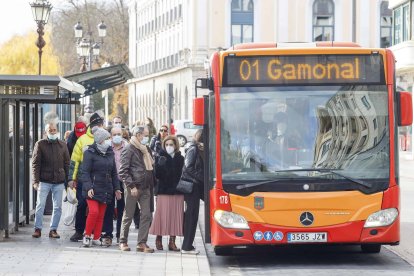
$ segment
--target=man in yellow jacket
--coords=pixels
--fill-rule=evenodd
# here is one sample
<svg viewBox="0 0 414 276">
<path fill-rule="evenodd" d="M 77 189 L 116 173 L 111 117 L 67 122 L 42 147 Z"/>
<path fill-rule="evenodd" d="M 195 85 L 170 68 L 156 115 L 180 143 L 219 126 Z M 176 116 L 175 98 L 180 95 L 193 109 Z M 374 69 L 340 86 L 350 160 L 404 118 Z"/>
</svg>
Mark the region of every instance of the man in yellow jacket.
<svg viewBox="0 0 414 276">
<path fill-rule="evenodd" d="M 69 170 L 69 178 L 68 187 L 76 187 L 76 196 L 78 200 L 75 225 L 76 230 L 75 234 L 71 236 L 70 240 L 74 242 L 82 241 L 83 233 L 85 229 L 86 221 L 86 206 L 87 208 L 86 199 L 82 195 L 82 183 L 78 181 L 81 173 L 80 166 L 83 160 L 83 153 L 87 149 L 89 145 L 93 144 L 94 140 L 92 129 L 96 126 L 102 128 L 104 122 L 102 117 L 98 113 L 94 113 L 91 117 L 89 126 L 86 133 L 79 137 L 75 144 L 71 158 Z"/>
</svg>

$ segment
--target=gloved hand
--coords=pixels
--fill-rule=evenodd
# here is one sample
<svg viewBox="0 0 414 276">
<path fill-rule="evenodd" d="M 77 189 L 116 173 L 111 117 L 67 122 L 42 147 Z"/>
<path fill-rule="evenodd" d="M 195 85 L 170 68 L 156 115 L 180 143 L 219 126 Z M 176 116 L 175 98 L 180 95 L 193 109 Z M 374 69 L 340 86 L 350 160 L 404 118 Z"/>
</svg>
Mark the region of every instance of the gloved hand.
<svg viewBox="0 0 414 276">
<path fill-rule="evenodd" d="M 160 156 L 158 160 L 158 163 L 160 166 L 164 166 L 166 164 L 167 158 L 163 156 Z"/>
</svg>

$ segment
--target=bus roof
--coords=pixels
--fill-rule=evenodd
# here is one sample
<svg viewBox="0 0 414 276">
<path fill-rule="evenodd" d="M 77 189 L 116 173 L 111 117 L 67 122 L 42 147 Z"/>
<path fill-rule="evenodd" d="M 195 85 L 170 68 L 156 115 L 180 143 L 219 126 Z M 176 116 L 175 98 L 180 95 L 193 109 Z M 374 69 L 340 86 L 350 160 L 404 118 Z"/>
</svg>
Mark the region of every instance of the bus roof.
<svg viewBox="0 0 414 276">
<path fill-rule="evenodd" d="M 232 47 L 228 49 L 229 51 L 240 50 L 271 48 L 302 48 L 325 47 L 362 47 L 354 42 L 346 42 L 326 41 L 322 41 L 320 42 L 295 42 L 281 43 L 269 42 L 251 43 L 247 43 L 237 44 Z"/>
</svg>

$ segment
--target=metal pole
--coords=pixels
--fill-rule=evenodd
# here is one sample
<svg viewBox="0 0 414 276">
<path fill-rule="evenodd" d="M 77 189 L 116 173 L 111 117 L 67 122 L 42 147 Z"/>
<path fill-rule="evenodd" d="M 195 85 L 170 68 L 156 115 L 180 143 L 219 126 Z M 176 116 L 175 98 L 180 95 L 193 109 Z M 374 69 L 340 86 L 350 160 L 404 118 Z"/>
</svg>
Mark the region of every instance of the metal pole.
<svg viewBox="0 0 414 276">
<path fill-rule="evenodd" d="M 24 169 L 25 167 L 24 174 L 23 197 L 23 208 L 25 219 L 26 224 L 29 224 L 30 208 L 30 175 L 29 164 L 30 154 L 32 150 L 30 147 L 30 106 L 29 102 L 26 102 L 25 113 L 25 118 L 24 141 Z"/>
<path fill-rule="evenodd" d="M 209 162 L 210 164 L 209 151 L 210 151 L 209 144 L 209 96 L 204 96 L 204 118 L 203 135 L 204 141 L 203 141 L 205 149 L 204 152 L 204 193 L 205 221 L 204 223 L 205 227 L 204 232 L 205 232 L 205 236 L 204 243 L 211 243 L 211 239 L 210 210 L 210 190 L 211 184 L 210 167 Z"/>
<path fill-rule="evenodd" d="M 38 50 L 39 60 L 39 65 L 38 74 L 41 75 L 41 65 L 42 49 L 46 44 L 45 40 L 43 39 L 44 31 L 44 25 L 40 20 L 38 23 L 38 27 L 37 31 L 38 35 L 38 38 L 36 42 L 36 46 L 40 49 Z"/>
<path fill-rule="evenodd" d="M 353 0 L 352 3 L 352 42 L 356 42 L 356 0 Z"/>
<path fill-rule="evenodd" d="M 15 231 L 18 231 L 19 217 L 19 200 L 20 186 L 19 188 L 20 180 L 20 102 L 16 101 L 14 129 L 14 152 L 15 150 L 14 159 L 14 170 L 12 173 L 14 176 L 14 187 L 13 191 L 14 193 L 13 197 L 14 203 L 14 209 L 15 217 L 14 215 L 15 223 Z"/>
</svg>

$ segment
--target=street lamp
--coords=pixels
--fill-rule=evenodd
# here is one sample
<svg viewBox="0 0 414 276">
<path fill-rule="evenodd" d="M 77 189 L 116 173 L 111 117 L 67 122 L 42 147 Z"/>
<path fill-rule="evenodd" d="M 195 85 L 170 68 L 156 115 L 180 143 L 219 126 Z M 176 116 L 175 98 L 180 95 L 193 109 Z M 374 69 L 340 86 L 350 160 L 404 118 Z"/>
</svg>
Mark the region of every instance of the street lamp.
<svg viewBox="0 0 414 276">
<path fill-rule="evenodd" d="M 75 37 L 77 40 L 77 53 L 81 59 L 83 59 L 81 70 L 82 72 L 91 70 L 92 62 L 93 58 L 97 59 L 100 53 L 100 45 L 103 44 L 103 39 L 106 35 L 106 26 L 103 21 L 97 25 L 98 34 L 101 40 L 96 43 L 93 37 L 91 31 L 87 32 L 87 37 L 83 37 L 83 28 L 80 22 L 77 22 L 74 27 Z"/>
<path fill-rule="evenodd" d="M 31 6 L 34 19 L 37 24 L 37 28 L 38 38 L 36 42 L 36 46 L 40 49 L 38 50 L 39 58 L 39 68 L 38 70 L 40 76 L 41 74 L 41 63 L 42 49 L 46 44 L 45 40 L 43 39 L 44 31 L 44 27 L 47 23 L 49 18 L 50 13 L 52 9 L 52 5 L 46 0 L 37 0 L 34 2 L 30 3 L 30 7 Z"/>
</svg>

